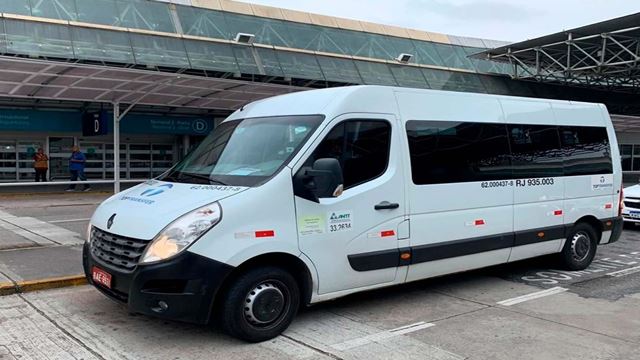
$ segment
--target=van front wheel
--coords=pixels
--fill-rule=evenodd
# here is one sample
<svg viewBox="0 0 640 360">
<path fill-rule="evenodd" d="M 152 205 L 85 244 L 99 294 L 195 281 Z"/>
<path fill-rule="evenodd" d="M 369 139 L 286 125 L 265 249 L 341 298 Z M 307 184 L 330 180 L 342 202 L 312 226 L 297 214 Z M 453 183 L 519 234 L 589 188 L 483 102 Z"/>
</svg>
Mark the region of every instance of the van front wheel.
<svg viewBox="0 0 640 360">
<path fill-rule="evenodd" d="M 220 316 L 222 329 L 230 335 L 251 342 L 260 342 L 276 337 L 289 326 L 296 314 L 300 303 L 300 292 L 296 281 L 291 274 L 277 267 L 262 267 L 252 269 L 236 278 L 225 293 Z"/>
<path fill-rule="evenodd" d="M 596 254 L 597 242 L 596 232 L 591 225 L 584 223 L 577 223 L 569 233 L 560 257 L 562 264 L 566 269 L 574 271 L 578 270 L 582 270 L 586 268 L 590 265 Z"/>
</svg>

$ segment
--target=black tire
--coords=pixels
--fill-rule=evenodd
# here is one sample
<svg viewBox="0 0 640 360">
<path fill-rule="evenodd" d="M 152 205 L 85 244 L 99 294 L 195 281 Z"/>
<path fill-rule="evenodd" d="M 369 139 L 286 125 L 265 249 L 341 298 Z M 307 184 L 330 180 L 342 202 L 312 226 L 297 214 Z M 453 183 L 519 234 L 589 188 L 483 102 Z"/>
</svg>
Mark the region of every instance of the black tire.
<svg viewBox="0 0 640 360">
<path fill-rule="evenodd" d="M 596 252 L 598 240 L 597 233 L 592 226 L 586 223 L 578 223 L 569 232 L 564 246 L 560 256 L 561 264 L 565 269 L 573 271 L 582 270 L 588 267 L 594 259 Z"/>
<path fill-rule="evenodd" d="M 222 330 L 232 336 L 250 342 L 261 342 L 274 338 L 286 330 L 297 313 L 300 303 L 300 293 L 298 285 L 294 277 L 285 270 L 275 267 L 259 267 L 247 271 L 235 279 L 225 292 L 223 296 L 219 317 Z"/>
</svg>

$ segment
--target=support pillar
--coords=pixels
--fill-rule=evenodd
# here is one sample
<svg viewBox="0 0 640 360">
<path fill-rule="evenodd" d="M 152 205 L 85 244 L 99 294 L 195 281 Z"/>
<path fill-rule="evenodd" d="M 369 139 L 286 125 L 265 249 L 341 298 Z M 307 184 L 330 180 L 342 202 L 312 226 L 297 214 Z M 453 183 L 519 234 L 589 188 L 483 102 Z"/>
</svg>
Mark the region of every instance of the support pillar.
<svg viewBox="0 0 640 360">
<path fill-rule="evenodd" d="M 190 146 L 190 140 L 189 135 L 183 135 L 182 138 L 182 153 L 180 157 L 180 159 L 184 158 L 187 154 L 189 150 Z"/>
<path fill-rule="evenodd" d="M 113 103 L 113 137 L 114 163 L 114 193 L 120 192 L 120 133 L 120 107 L 119 103 Z"/>
</svg>

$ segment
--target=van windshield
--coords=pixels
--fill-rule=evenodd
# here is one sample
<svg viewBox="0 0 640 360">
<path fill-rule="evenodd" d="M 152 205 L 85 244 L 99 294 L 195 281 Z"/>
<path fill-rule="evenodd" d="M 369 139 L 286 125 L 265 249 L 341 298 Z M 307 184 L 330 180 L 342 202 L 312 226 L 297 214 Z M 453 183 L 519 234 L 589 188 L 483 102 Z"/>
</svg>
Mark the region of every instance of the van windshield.
<svg viewBox="0 0 640 360">
<path fill-rule="evenodd" d="M 202 143 L 171 169 L 157 179 L 170 182 L 240 186 L 254 186 L 266 180 L 277 172 L 296 153 L 322 121 L 324 116 L 297 116 L 258 118 L 251 118 L 224 122 L 205 138 Z"/>
</svg>

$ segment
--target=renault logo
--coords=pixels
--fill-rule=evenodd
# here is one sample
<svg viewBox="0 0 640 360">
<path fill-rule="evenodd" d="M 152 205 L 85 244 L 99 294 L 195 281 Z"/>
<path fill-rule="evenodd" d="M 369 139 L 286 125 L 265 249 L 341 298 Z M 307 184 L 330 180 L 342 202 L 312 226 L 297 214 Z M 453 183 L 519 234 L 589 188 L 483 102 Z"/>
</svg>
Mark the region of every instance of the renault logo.
<svg viewBox="0 0 640 360">
<path fill-rule="evenodd" d="M 107 229 L 110 229 L 112 227 L 114 220 L 114 219 L 116 216 L 115 212 L 108 220 L 107 223 Z"/>
</svg>

